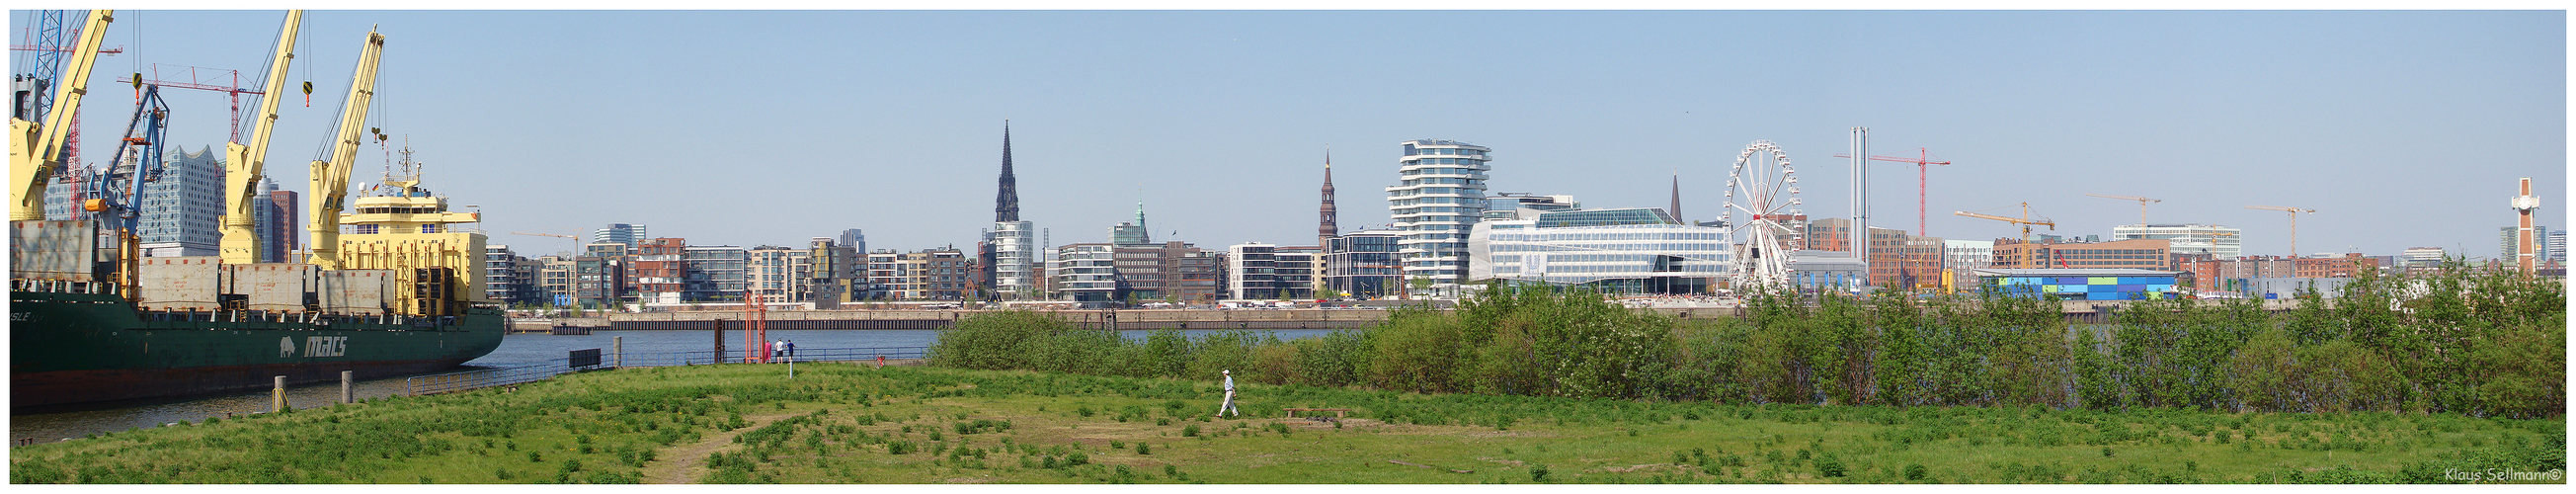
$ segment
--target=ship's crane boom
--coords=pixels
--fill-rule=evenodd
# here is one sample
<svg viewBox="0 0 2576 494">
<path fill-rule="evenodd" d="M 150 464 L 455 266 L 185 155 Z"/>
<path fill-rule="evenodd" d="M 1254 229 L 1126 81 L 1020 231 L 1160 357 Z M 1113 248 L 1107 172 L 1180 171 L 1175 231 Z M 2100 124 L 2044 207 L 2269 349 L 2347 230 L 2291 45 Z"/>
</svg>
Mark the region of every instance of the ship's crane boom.
<svg viewBox="0 0 2576 494">
<path fill-rule="evenodd" d="M 2110 195 L 2090 193 L 2085 195 L 2096 197 L 2137 201 L 2140 208 L 2140 220 L 2139 224 L 2142 226 L 2146 225 L 2146 206 L 2150 203 L 2159 203 L 2163 200 L 2142 197 Z"/>
<path fill-rule="evenodd" d="M 278 98 L 273 97 L 281 91 L 294 55 L 293 50 L 300 25 L 301 10 L 289 10 L 263 88 L 263 94 L 251 128 L 248 142 L 227 143 L 225 187 L 226 206 L 221 227 L 220 253 L 224 264 L 248 264 L 257 261 L 257 239 L 254 203 L 258 184 L 264 173 L 264 162 L 277 112 Z"/>
<path fill-rule="evenodd" d="M 2296 246 L 2296 219 L 2299 213 L 2316 213 L 2316 210 L 2291 207 L 2269 206 L 2247 206 L 2248 209 L 2282 211 L 2288 213 L 2290 223 L 2291 257 L 2295 258 L 2299 256 Z"/>
<path fill-rule="evenodd" d="M 10 147 L 13 202 L 9 219 L 15 221 L 44 219 L 44 188 L 61 161 L 65 142 L 74 126 L 73 115 L 86 91 L 86 86 L 112 15 L 112 10 L 93 10 L 63 68 L 60 82 L 54 89 L 55 109 L 41 116 L 46 121 L 40 124 L 12 117 L 10 124 L 12 135 L 16 140 Z"/>
<path fill-rule="evenodd" d="M 309 263 L 322 270 L 338 270 L 342 264 L 338 258 L 340 215 L 346 204 L 352 163 L 360 146 L 370 103 L 374 94 L 384 37 L 371 27 L 363 45 L 361 55 L 337 130 L 329 159 L 311 162 L 310 191 L 317 196 L 309 229 L 313 240 Z"/>
</svg>

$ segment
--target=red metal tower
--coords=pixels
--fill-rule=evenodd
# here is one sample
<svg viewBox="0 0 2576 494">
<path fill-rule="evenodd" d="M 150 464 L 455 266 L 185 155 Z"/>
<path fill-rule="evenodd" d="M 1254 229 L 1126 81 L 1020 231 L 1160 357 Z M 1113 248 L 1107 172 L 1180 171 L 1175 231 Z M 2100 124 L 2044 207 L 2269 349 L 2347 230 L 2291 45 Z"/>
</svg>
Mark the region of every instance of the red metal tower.
<svg viewBox="0 0 2576 494">
<path fill-rule="evenodd" d="M 761 297 L 754 289 L 746 287 L 744 292 L 745 310 L 745 363 L 766 363 L 772 361 L 772 348 L 766 337 L 766 310 Z"/>
</svg>

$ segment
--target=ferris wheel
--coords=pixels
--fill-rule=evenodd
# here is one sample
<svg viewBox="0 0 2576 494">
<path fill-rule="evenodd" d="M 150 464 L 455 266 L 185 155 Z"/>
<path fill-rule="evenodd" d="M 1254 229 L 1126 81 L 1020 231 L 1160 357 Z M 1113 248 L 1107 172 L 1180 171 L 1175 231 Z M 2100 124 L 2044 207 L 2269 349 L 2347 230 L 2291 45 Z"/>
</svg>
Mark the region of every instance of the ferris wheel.
<svg viewBox="0 0 2576 494">
<path fill-rule="evenodd" d="M 1730 260 L 1731 280 L 1738 289 L 1788 286 L 1790 282 L 1788 260 L 1803 217 L 1794 167 L 1786 153 L 1771 141 L 1757 139 L 1739 153 L 1728 179 L 1726 197 L 1726 217 L 1733 253 Z"/>
</svg>

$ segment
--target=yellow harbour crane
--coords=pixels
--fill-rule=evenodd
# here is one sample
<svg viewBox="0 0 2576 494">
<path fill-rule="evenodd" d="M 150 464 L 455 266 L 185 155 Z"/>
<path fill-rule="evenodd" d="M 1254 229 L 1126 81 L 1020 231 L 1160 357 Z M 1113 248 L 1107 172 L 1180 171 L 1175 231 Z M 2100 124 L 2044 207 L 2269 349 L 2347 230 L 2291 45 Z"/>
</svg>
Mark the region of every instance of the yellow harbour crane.
<svg viewBox="0 0 2576 494">
<path fill-rule="evenodd" d="M 28 117 L 44 119 L 41 123 L 11 117 L 10 130 L 14 140 L 9 147 L 13 199 L 9 219 L 13 221 L 39 221 L 45 219 L 44 209 L 45 188 L 63 159 L 64 145 L 76 123 L 73 118 L 86 92 L 86 86 L 108 27 L 112 20 L 112 10 L 93 10 L 63 65 L 56 85 L 52 108 L 46 115 Z"/>
<path fill-rule="evenodd" d="M 256 197 L 258 185 L 263 177 L 265 161 L 282 89 L 294 56 L 293 50 L 300 27 L 301 10 L 290 10 L 287 14 L 267 77 L 247 142 L 227 143 L 225 186 L 226 205 L 221 225 L 220 249 L 221 261 L 226 264 L 249 264 L 257 261 L 257 242 L 255 204 L 266 200 Z"/>
<path fill-rule="evenodd" d="M 2280 211 L 2288 213 L 2290 222 L 2291 257 L 2295 258 L 2299 256 L 2296 246 L 2296 219 L 2299 213 L 2316 213 L 2318 210 L 2291 207 L 2269 206 L 2245 206 L 2249 209 Z"/>
<path fill-rule="evenodd" d="M 2085 195 L 2096 197 L 2137 201 L 2140 208 L 2140 220 L 2139 224 L 2142 226 L 2146 224 L 2146 206 L 2150 203 L 2159 203 L 2163 200 L 2143 197 L 2110 195 L 2089 193 Z"/>
<path fill-rule="evenodd" d="M 308 229 L 312 236 L 312 247 L 309 262 L 324 270 L 342 269 L 343 261 L 340 257 L 341 213 L 345 209 L 352 164 L 363 137 L 366 119 L 373 95 L 385 37 L 371 28 L 362 47 L 360 57 L 328 160 L 314 160 L 310 166 L 310 192 L 315 195 L 311 220 Z"/>
</svg>

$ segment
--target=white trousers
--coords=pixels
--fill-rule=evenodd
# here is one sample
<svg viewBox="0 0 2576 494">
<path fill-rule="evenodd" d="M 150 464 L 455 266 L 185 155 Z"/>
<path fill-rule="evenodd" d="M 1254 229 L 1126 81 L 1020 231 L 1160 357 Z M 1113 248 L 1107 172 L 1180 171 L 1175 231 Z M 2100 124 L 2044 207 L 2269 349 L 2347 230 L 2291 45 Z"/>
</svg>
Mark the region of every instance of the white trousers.
<svg viewBox="0 0 2576 494">
<path fill-rule="evenodd" d="M 1229 413 L 1239 416 L 1241 414 L 1234 404 L 1234 399 L 1235 393 L 1230 390 L 1225 392 L 1224 398 L 1217 415 L 1221 417 Z"/>
</svg>

